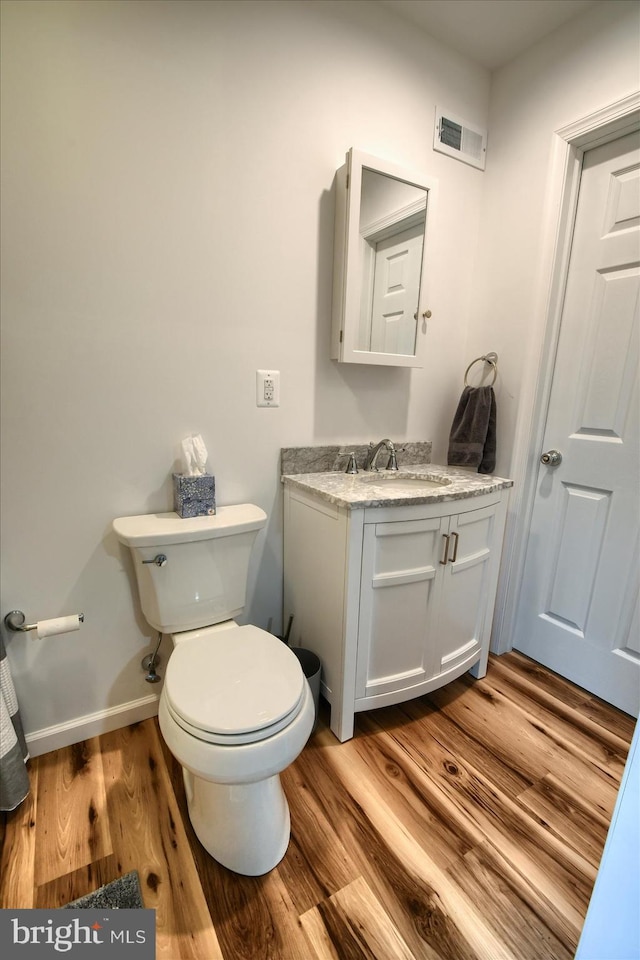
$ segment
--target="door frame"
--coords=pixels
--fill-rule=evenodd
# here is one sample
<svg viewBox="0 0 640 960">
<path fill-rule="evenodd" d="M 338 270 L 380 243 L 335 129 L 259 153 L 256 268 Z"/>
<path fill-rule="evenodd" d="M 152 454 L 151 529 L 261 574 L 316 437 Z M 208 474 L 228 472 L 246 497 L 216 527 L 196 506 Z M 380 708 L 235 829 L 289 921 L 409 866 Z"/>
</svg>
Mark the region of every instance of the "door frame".
<svg viewBox="0 0 640 960">
<path fill-rule="evenodd" d="M 640 129 L 640 91 L 635 93 L 556 130 L 553 135 L 552 154 L 542 231 L 544 258 L 542 266 L 538 308 L 545 316 L 544 331 L 541 339 L 537 370 L 523 393 L 517 422 L 513 464 L 515 476 L 523 479 L 512 490 L 513 522 L 507 530 L 504 543 L 502 571 L 498 592 L 491 650 L 498 655 L 512 649 L 537 484 L 538 460 L 544 437 L 562 315 L 584 153 L 588 150 Z"/>
</svg>

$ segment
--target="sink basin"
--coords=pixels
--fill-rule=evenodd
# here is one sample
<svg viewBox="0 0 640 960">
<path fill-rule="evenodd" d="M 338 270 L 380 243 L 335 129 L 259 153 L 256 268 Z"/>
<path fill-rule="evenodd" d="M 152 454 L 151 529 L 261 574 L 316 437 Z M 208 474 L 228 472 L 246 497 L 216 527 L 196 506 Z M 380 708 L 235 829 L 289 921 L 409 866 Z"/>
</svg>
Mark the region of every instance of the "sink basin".
<svg viewBox="0 0 640 960">
<path fill-rule="evenodd" d="M 426 474 L 422 475 L 391 472 L 364 473 L 358 476 L 358 481 L 364 484 L 381 485 L 395 489 L 435 489 L 447 486 L 451 483 L 451 479 Z"/>
</svg>

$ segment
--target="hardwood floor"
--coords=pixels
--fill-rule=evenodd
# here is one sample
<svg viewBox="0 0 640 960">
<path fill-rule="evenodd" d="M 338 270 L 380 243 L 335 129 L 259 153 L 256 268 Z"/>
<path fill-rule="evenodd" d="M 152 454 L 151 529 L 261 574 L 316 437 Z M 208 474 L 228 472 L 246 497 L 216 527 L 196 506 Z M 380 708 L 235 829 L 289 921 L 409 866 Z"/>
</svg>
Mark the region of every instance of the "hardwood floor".
<svg viewBox="0 0 640 960">
<path fill-rule="evenodd" d="M 0 871 L 0 907 L 58 907 L 135 868 L 139 872 L 146 906 L 157 910 L 157 957 L 169 960 L 356 960 L 565 960 L 574 955 L 602 851 L 635 721 L 514 652 L 491 660 L 487 677 L 479 682 L 466 677 L 422 699 L 357 716 L 355 738 L 340 745 L 323 721 L 300 757 L 281 777 L 291 808 L 292 834 L 287 856 L 273 872 L 261 878 L 238 877 L 219 866 L 200 847 L 188 820 L 181 771 L 165 747 L 154 719 L 31 760 L 31 794 L 18 810 L 4 817 Z"/>
</svg>

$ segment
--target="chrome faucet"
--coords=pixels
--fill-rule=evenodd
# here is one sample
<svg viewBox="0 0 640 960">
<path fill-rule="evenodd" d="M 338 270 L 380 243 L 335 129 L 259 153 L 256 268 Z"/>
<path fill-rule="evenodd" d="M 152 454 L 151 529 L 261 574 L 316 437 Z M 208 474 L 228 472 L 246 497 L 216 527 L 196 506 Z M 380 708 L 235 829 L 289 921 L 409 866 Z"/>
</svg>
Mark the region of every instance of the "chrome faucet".
<svg viewBox="0 0 640 960">
<path fill-rule="evenodd" d="M 369 448 L 363 469 L 366 471 L 377 472 L 378 470 L 376 463 L 378 455 L 382 447 L 386 447 L 389 453 L 389 459 L 387 465 L 387 469 L 394 470 L 398 470 L 396 454 L 394 445 L 392 441 L 388 439 L 384 439 L 374 446 L 371 442 Z"/>
</svg>

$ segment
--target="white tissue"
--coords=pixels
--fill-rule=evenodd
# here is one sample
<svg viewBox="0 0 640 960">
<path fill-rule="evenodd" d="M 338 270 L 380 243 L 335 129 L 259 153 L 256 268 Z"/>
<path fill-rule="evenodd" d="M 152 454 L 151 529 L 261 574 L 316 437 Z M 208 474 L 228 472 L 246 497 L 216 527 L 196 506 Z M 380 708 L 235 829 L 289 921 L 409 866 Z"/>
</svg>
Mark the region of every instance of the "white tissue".
<svg viewBox="0 0 640 960">
<path fill-rule="evenodd" d="M 205 474 L 206 463 L 208 456 L 207 450 L 201 435 L 186 437 L 182 442 L 183 462 L 183 474 L 187 476 L 200 476 Z"/>
<path fill-rule="evenodd" d="M 79 630 L 81 623 L 79 615 L 70 616 L 46 620 L 37 622 L 36 629 L 36 635 L 38 639 L 43 639 L 48 637 Z"/>
</svg>

